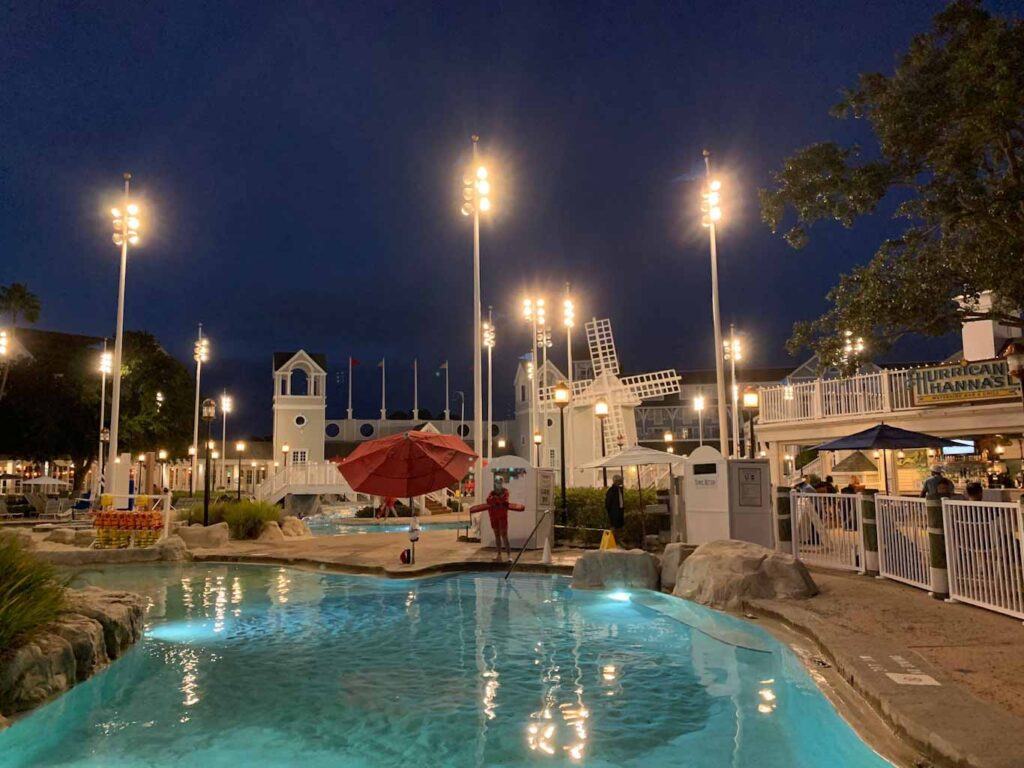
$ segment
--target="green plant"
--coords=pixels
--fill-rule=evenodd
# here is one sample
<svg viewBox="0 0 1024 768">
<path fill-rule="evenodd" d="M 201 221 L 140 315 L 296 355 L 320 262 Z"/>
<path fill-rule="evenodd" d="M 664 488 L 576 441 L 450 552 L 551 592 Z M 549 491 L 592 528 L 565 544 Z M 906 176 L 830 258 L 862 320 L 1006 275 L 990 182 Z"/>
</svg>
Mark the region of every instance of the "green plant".
<svg viewBox="0 0 1024 768">
<path fill-rule="evenodd" d="M 45 625 L 53 620 L 65 605 L 65 593 L 66 583 L 59 578 L 53 565 L 33 556 L 17 535 L 0 535 L 0 654 L 25 641 Z"/>
<path fill-rule="evenodd" d="M 267 502 L 245 501 L 225 501 L 209 504 L 209 524 L 227 522 L 233 539 L 253 539 L 259 536 L 265 524 L 270 521 L 279 522 L 281 517 L 281 509 Z M 191 524 L 203 522 L 203 504 L 196 504 L 189 510 L 188 519 Z"/>
<path fill-rule="evenodd" d="M 599 543 L 604 530 L 609 528 L 608 516 L 605 510 L 604 501 L 607 490 L 603 488 L 583 488 L 567 488 L 566 499 L 569 529 L 574 529 L 569 534 L 573 541 L 584 546 L 593 546 Z M 640 492 L 635 489 L 626 489 L 624 494 L 625 512 L 625 536 L 628 543 L 639 546 L 643 526 L 640 510 Z M 644 506 L 657 502 L 655 489 L 644 488 L 642 497 Z M 655 532 L 652 526 L 648 525 L 648 533 Z M 556 503 L 561 501 L 559 493 Z"/>
</svg>

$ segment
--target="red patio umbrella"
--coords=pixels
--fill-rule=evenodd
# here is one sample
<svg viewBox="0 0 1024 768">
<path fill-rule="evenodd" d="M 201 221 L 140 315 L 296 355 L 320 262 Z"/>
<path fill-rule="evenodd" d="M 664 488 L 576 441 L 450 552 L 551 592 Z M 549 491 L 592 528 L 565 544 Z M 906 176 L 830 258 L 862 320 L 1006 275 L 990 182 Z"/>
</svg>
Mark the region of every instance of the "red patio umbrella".
<svg viewBox="0 0 1024 768">
<path fill-rule="evenodd" d="M 424 495 L 461 481 L 469 472 L 472 462 L 477 456 L 469 446 L 458 437 L 418 431 L 409 431 L 361 443 L 351 454 L 338 463 L 339 469 L 354 490 L 382 497 L 408 498 Z"/>
</svg>

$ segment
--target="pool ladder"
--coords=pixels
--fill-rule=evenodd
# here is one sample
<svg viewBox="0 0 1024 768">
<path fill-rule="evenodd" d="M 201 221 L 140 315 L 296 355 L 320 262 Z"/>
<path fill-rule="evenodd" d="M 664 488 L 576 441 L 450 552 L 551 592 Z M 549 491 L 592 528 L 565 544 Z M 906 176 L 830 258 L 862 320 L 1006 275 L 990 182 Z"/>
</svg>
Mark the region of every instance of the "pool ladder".
<svg viewBox="0 0 1024 768">
<path fill-rule="evenodd" d="M 553 511 L 549 508 L 542 512 L 533 529 L 518 552 L 516 557 L 510 566 L 504 577 L 506 581 L 518 563 L 527 546 L 536 533 L 540 525 L 546 517 Z"/>
</svg>

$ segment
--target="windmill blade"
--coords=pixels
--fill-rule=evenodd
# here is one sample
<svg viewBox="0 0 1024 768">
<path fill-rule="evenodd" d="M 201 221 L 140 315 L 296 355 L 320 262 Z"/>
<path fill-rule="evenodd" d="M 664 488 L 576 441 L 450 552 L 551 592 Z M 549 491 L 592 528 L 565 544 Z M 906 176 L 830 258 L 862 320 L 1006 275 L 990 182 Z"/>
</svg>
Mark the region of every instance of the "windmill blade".
<svg viewBox="0 0 1024 768">
<path fill-rule="evenodd" d="M 680 376 L 673 368 L 660 371 L 632 376 L 623 377 L 619 380 L 638 399 L 643 400 L 652 399 L 680 392 Z"/>
<path fill-rule="evenodd" d="M 619 365 L 610 320 L 606 318 L 599 320 L 595 318 L 585 324 L 590 355 L 594 370 L 595 380 L 603 373 L 607 372 L 617 376 L 619 372 Z"/>
</svg>

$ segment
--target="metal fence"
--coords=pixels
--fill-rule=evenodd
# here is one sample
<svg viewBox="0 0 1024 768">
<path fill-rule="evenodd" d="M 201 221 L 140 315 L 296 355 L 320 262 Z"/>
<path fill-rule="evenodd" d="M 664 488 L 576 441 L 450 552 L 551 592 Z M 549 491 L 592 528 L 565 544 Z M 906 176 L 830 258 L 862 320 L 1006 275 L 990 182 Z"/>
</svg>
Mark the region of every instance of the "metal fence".
<svg viewBox="0 0 1024 768">
<path fill-rule="evenodd" d="M 929 550 L 926 502 L 923 498 L 876 495 L 875 506 L 878 533 L 879 565 L 880 574 L 887 578 L 903 582 L 926 590 L 930 589 Z"/>
<path fill-rule="evenodd" d="M 861 515 L 860 495 L 842 494 L 802 493 L 793 491 L 791 495 L 791 511 L 793 523 L 793 554 L 806 563 L 829 568 L 864 572 L 864 553 L 863 530 Z"/>
<path fill-rule="evenodd" d="M 943 510 L 950 595 L 952 599 L 1024 619 L 1024 559 L 1022 555 L 1022 514 L 1020 505 L 1010 502 L 975 502 L 943 500 Z"/>
</svg>

